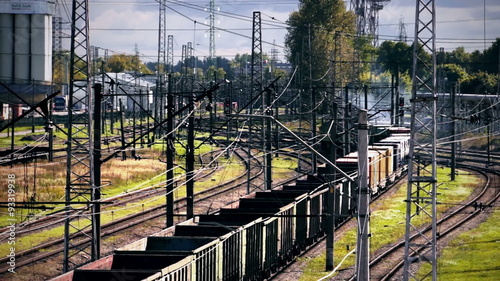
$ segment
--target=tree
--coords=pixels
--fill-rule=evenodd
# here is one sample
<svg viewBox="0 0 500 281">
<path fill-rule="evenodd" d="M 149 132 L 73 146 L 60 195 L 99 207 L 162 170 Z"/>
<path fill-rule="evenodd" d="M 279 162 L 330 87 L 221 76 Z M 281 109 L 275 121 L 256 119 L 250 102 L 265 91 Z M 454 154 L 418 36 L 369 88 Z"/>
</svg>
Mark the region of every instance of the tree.
<svg viewBox="0 0 500 281">
<path fill-rule="evenodd" d="M 70 53 L 67 51 L 61 51 L 53 54 L 53 82 L 56 84 L 68 84 L 69 82 L 69 69 Z"/>
<path fill-rule="evenodd" d="M 216 82 L 224 78 L 226 74 L 226 73 L 223 68 L 220 68 L 216 69 L 215 66 L 211 65 L 207 70 L 206 75 L 205 75 L 209 81 L 214 81 Z"/>
<path fill-rule="evenodd" d="M 497 89 L 497 79 L 496 75 L 492 74 L 482 71 L 480 71 L 470 76 L 461 83 L 461 90 L 463 93 L 480 94 L 491 94 L 496 93 Z"/>
<path fill-rule="evenodd" d="M 438 73 L 443 73 L 443 78 L 446 78 L 449 83 L 460 83 L 464 81 L 467 78 L 468 74 L 462 66 L 455 64 L 442 64 L 444 65 L 439 65 L 437 68 Z"/>
<path fill-rule="evenodd" d="M 346 64 L 341 62 L 352 60 L 352 39 L 355 32 L 355 15 L 351 12 L 347 12 L 344 2 L 340 0 L 301 0 L 299 11 L 292 12 L 287 22 L 289 26 L 287 34 L 285 38 L 285 54 L 289 62 L 303 70 L 308 70 L 310 66 L 315 86 L 319 86 L 328 85 L 333 77 L 324 75 L 332 69 L 332 62 L 334 61 L 338 64 L 336 69 L 346 68 L 342 71 L 337 71 L 339 76 L 334 78 L 338 82 L 352 74 L 352 69 L 349 71 Z M 310 62 L 303 59 L 305 57 L 310 57 Z M 309 74 L 302 73 L 303 76 L 308 78 Z M 310 55 L 308 52 L 307 46 L 310 46 Z M 333 57 L 334 51 L 336 52 L 337 57 Z"/>
<path fill-rule="evenodd" d="M 376 56 L 378 52 L 378 48 L 374 47 L 372 44 L 372 39 L 368 36 L 363 36 L 355 38 L 354 43 L 354 49 L 359 50 L 359 54 L 360 66 L 359 73 L 354 74 L 358 76 L 357 78 L 362 82 L 369 82 L 371 75 L 369 74 L 373 71 L 373 67 L 372 61 Z"/>
<path fill-rule="evenodd" d="M 153 72 L 140 61 L 138 57 L 134 55 L 120 54 L 115 54 L 110 56 L 105 66 L 107 71 L 119 73 L 118 72 L 130 71 L 135 72 L 140 72 L 144 74 L 153 74 Z"/>
<path fill-rule="evenodd" d="M 380 45 L 378 53 L 377 62 L 380 66 L 379 72 L 383 72 L 388 70 L 394 73 L 395 68 L 398 67 L 400 72 L 407 72 L 411 73 L 412 66 L 413 62 L 412 58 L 413 54 L 413 47 L 404 42 L 385 41 Z"/>
<path fill-rule="evenodd" d="M 471 56 L 469 53 L 465 52 L 465 48 L 463 47 L 457 47 L 456 49 L 450 52 L 445 53 L 445 58 L 443 63 L 448 64 L 455 64 L 460 66 L 466 70 L 468 71 L 470 70 L 470 66 Z"/>
<path fill-rule="evenodd" d="M 380 46 L 378 55 L 377 62 L 381 67 L 380 71 L 382 72 L 390 69 L 393 74 L 397 66 L 399 69 L 399 73 L 413 73 L 413 52 L 414 48 L 413 44 L 409 45 L 404 42 L 384 41 Z M 429 65 L 431 65 L 431 54 L 425 52 L 420 43 L 417 48 L 417 54 L 420 59 L 425 62 Z M 430 73 L 428 69 L 421 68 L 419 71 L 418 76 L 426 80 L 425 77 L 429 75 Z"/>
<path fill-rule="evenodd" d="M 496 38 L 496 41 L 488 48 L 483 52 L 483 61 L 484 65 L 483 70 L 491 74 L 498 74 L 500 66 L 500 61 L 499 63 L 500 57 L 500 38 Z"/>
</svg>

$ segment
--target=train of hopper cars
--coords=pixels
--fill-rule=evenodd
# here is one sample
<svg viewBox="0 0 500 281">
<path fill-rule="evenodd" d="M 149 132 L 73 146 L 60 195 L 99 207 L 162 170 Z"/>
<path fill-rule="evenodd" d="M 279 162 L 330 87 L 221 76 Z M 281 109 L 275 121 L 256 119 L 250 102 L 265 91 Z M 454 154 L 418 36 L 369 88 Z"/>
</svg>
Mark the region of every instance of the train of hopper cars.
<svg viewBox="0 0 500 281">
<path fill-rule="evenodd" d="M 285 185 L 273 190 L 253 193 L 241 198 L 236 202 L 212 214 L 198 216 L 116 250 L 110 255 L 55 278 L 54 281 L 71 280 L 75 281 L 88 280 L 194 280 L 201 281 L 224 280 L 265 280 L 292 261 L 297 256 L 325 234 L 328 185 L 321 176 L 308 176 L 292 185 Z M 369 184 L 373 194 L 377 193 L 389 183 L 402 175 L 409 150 L 409 133 L 398 133 L 382 139 L 369 146 Z M 355 214 L 356 185 L 345 178 L 335 182 L 335 210 L 336 224 Z M 355 152 L 336 160 L 336 165 L 347 172 L 354 171 L 357 167 L 357 153 Z"/>
</svg>

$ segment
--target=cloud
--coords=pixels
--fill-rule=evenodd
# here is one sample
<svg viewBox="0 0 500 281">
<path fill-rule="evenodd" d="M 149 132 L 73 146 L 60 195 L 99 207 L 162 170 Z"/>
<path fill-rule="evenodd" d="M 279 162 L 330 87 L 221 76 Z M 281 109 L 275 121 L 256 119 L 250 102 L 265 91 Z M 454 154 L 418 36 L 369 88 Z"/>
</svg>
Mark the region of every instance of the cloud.
<svg viewBox="0 0 500 281">
<path fill-rule="evenodd" d="M 157 56 L 158 42 L 158 3 L 154 1 L 99 1 L 95 0 L 90 2 L 90 12 L 91 44 L 116 52 L 132 54 L 137 42 L 143 61 L 155 61 Z M 286 30 L 283 26 L 291 12 L 298 10 L 298 1 L 276 1 L 276 5 L 271 5 L 266 1 L 215 0 L 216 5 L 220 6 L 220 11 L 216 15 L 216 27 L 221 29 L 216 33 L 216 55 L 232 58 L 237 54 L 251 53 L 252 19 L 253 11 L 261 11 L 262 27 L 263 51 L 269 54 L 275 40 L 280 59 L 284 59 L 283 45 Z M 462 45 L 469 51 L 482 48 L 483 28 L 483 1 L 455 0 L 437 0 L 437 27 L 438 47 L 445 47 L 448 51 Z M 201 58 L 209 55 L 209 15 L 205 9 L 210 1 L 167 1 L 167 34 L 174 35 L 174 54 L 177 61 L 181 55 L 182 45 L 192 42 L 195 46 L 195 55 Z M 379 12 L 380 22 L 380 40 L 393 39 L 397 38 L 399 21 L 403 17 L 406 24 L 406 32 L 409 40 L 413 40 L 415 8 L 415 1 L 399 0 L 392 0 Z M 500 9 L 500 3 L 496 0 L 486 0 L 487 38 L 492 39 L 500 36 L 498 28 Z"/>
</svg>

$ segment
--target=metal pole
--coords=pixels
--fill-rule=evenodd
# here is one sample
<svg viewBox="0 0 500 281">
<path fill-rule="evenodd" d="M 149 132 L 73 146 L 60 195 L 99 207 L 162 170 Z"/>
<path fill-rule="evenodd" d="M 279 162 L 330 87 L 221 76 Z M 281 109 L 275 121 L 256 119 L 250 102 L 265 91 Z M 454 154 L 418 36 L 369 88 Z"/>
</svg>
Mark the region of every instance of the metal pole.
<svg viewBox="0 0 500 281">
<path fill-rule="evenodd" d="M 173 183 L 174 175 L 174 139 L 173 128 L 174 120 L 173 115 L 175 107 L 173 95 L 172 90 L 172 75 L 168 73 L 168 82 L 167 105 L 167 132 L 167 143 L 166 148 L 167 168 L 166 179 L 167 177 L 166 186 L 167 190 L 166 199 L 166 227 L 174 226 L 174 193 L 173 195 L 174 187 L 174 181 Z"/>
<path fill-rule="evenodd" d="M 275 156 L 278 157 L 279 155 L 279 151 L 280 147 L 279 142 L 279 127 L 276 123 L 275 125 L 275 136 L 274 134 L 275 140 Z M 275 106 L 274 111 L 274 115 L 277 120 L 278 118 L 279 112 L 279 108 L 277 100 L 274 104 Z M 277 89 L 276 92 L 279 92 Z"/>
<path fill-rule="evenodd" d="M 94 112 L 95 116 L 94 123 L 94 141 L 93 145 L 94 149 L 94 184 L 92 187 L 92 202 L 98 202 L 101 198 L 101 190 L 100 192 L 101 184 L 101 114 L 102 110 L 101 106 L 102 102 L 102 86 L 100 83 L 96 83 L 93 88 L 94 89 L 95 103 L 95 108 Z M 101 238 L 101 204 L 93 204 L 91 208 L 92 212 L 92 260 L 96 260 L 100 258 Z"/>
<path fill-rule="evenodd" d="M 119 99 L 120 115 L 120 126 L 121 136 L 122 154 L 122 160 L 126 160 L 125 142 L 124 123 L 123 116 L 124 118 L 123 106 L 121 98 Z"/>
<path fill-rule="evenodd" d="M 452 126 L 451 131 L 452 136 L 451 151 L 451 173 L 450 180 L 454 181 L 455 180 L 456 172 L 456 141 L 455 143 L 456 137 L 456 127 L 455 114 L 456 114 L 455 110 L 456 106 L 455 107 L 456 93 L 456 84 L 452 86 L 451 99 L 451 115 L 452 119 L 451 126 Z"/>
<path fill-rule="evenodd" d="M 399 101 L 400 96 L 399 85 L 399 64 L 398 62 L 396 67 L 395 86 L 395 96 L 396 94 L 395 101 L 395 124 L 396 126 L 403 125 L 403 120 L 404 114 L 400 114 Z"/>
<path fill-rule="evenodd" d="M 136 137 L 136 104 L 134 101 L 132 108 L 133 113 L 132 118 L 132 139 L 135 139 Z M 131 153 L 134 158 L 136 157 L 136 153 L 135 148 L 136 148 L 136 144 L 134 141 L 132 151 Z M 137 90 L 136 88 L 135 90 Z M 140 100 L 140 97 L 139 98 Z"/>
<path fill-rule="evenodd" d="M 369 267 L 370 253 L 370 220 L 369 213 L 370 193 L 368 183 L 368 134 L 367 111 L 362 109 L 359 113 L 358 134 L 358 151 L 359 155 L 358 168 L 359 191 L 358 196 L 358 227 L 357 236 L 356 259 L 356 275 L 358 281 L 370 281 Z"/>
<path fill-rule="evenodd" d="M 326 232 L 327 236 L 326 245 L 326 270 L 330 271 L 334 269 L 334 254 L 335 220 L 335 204 L 334 206 L 335 198 L 335 186 L 330 186 L 329 191 L 327 195 L 327 218 L 326 216 L 327 224 L 327 228 Z M 335 141 L 337 137 L 337 112 L 338 108 L 337 103 L 333 103 L 333 115 L 334 119 L 332 120 L 334 129 L 330 133 L 330 153 L 329 157 L 333 160 L 336 159 L 336 150 Z M 328 166 L 328 174 L 334 175 L 332 180 L 336 180 L 335 173 L 336 171 L 330 166 Z"/>
<path fill-rule="evenodd" d="M 232 93 L 233 89 L 232 81 L 230 81 L 229 84 L 228 98 L 229 102 L 229 109 L 225 109 L 227 110 L 227 112 L 231 113 L 232 111 L 233 97 Z M 228 144 L 230 143 L 231 129 L 231 122 L 230 118 L 232 117 L 227 116 L 228 120 L 227 125 L 227 132 L 226 139 Z M 226 158 L 229 158 L 230 156 L 230 152 L 229 148 L 226 152 Z"/>
<path fill-rule="evenodd" d="M 368 85 L 364 85 L 364 107 L 367 111 L 368 109 Z"/>
<path fill-rule="evenodd" d="M 313 143 L 316 142 L 316 129 L 317 125 L 316 121 L 317 115 L 317 111 L 315 110 L 311 110 L 311 123 L 312 129 L 311 127 L 312 133 L 312 137 Z M 311 165 L 312 172 L 314 175 L 317 171 L 317 156 L 314 154 L 312 154 Z M 311 101 L 312 103 L 311 108 L 315 108 L 316 104 L 316 88 L 313 88 L 312 91 L 311 97 Z"/>
<path fill-rule="evenodd" d="M 194 99 L 192 94 L 190 94 L 189 99 L 189 106 L 188 131 L 186 153 L 186 189 L 187 211 L 187 219 L 193 218 L 194 214 L 194 112 L 193 114 L 194 106 Z"/>
<path fill-rule="evenodd" d="M 344 155 L 346 155 L 350 153 L 350 139 L 349 126 L 350 126 L 349 122 L 350 114 L 350 109 L 349 111 L 350 104 L 348 100 L 348 86 L 345 86 L 345 90 L 344 103 L 345 107 L 344 112 Z"/>
<path fill-rule="evenodd" d="M 11 166 L 12 168 L 14 161 L 13 163 L 14 151 L 15 151 L 14 148 L 15 138 L 14 140 L 15 134 L 15 124 L 16 123 L 12 122 L 11 131 Z M 11 120 L 14 120 L 15 116 L 14 115 L 14 106 L 11 106 L 11 116 L 12 116 Z"/>
<path fill-rule="evenodd" d="M 267 117 L 263 122 L 265 121 L 265 127 L 266 132 L 265 141 L 266 146 L 265 149 L 265 165 L 266 169 L 265 178 L 265 190 L 272 190 L 272 152 L 271 119 Z M 272 90 L 268 88 L 265 92 L 265 102 L 266 102 L 265 106 L 266 110 L 265 115 L 272 116 L 271 100 L 271 96 Z"/>
<path fill-rule="evenodd" d="M 395 120 L 397 117 L 395 109 L 395 100 L 396 102 L 395 95 L 395 75 L 397 75 L 393 72 L 392 71 L 391 78 L 391 113 L 390 122 L 391 126 L 395 124 Z"/>
</svg>

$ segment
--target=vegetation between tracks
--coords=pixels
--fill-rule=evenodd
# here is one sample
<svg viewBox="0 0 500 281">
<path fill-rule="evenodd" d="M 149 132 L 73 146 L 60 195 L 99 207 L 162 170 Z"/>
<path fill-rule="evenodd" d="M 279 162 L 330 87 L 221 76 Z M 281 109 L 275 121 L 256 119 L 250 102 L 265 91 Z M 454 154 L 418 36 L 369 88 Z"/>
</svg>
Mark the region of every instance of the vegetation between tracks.
<svg viewBox="0 0 500 281">
<path fill-rule="evenodd" d="M 404 236 L 405 230 L 406 195 L 407 185 L 406 180 L 393 187 L 398 190 L 386 200 L 378 201 L 371 205 L 372 210 L 370 224 L 372 236 L 371 239 L 371 254 L 384 250 L 385 246 L 395 242 L 399 239 Z M 480 178 L 465 171 L 459 170 L 459 175 L 456 181 L 449 181 L 450 168 L 438 169 L 438 182 L 442 184 L 438 187 L 440 194 L 438 197 L 438 201 L 449 203 L 438 205 L 438 211 L 441 215 L 454 205 L 461 202 L 469 196 L 480 181 Z M 325 271 L 325 253 L 317 257 L 303 257 L 298 260 L 307 264 L 300 279 L 304 281 L 317 280 L 327 274 Z M 350 229 L 335 240 L 335 255 L 334 260 L 336 264 L 346 256 L 356 245 L 356 229 Z M 340 270 L 349 268 L 353 266 L 355 262 L 355 255 L 351 255 L 345 261 Z M 420 225 L 427 222 L 422 218 Z"/>
<path fill-rule="evenodd" d="M 498 280 L 500 272 L 500 261 L 497 254 L 500 253 L 500 242 L 499 238 L 500 228 L 498 222 L 500 219 L 500 210 L 497 209 L 493 211 L 491 216 L 477 228 L 468 231 L 461 234 L 447 245 L 438 259 L 438 277 L 440 281 L 453 280 L 481 281 L 488 280 Z"/>
</svg>

